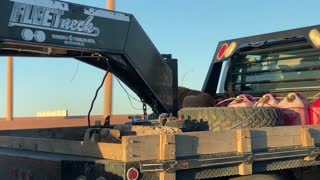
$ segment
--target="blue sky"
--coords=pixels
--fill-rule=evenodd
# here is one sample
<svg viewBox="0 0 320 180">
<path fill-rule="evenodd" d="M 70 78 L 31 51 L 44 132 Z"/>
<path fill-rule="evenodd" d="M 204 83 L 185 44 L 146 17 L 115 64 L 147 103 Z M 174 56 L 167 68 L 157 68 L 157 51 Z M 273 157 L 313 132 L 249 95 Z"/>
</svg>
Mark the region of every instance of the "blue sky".
<svg viewBox="0 0 320 180">
<path fill-rule="evenodd" d="M 205 0 L 132 0 L 116 0 L 116 11 L 133 13 L 139 22 L 161 53 L 171 53 L 174 57 L 179 59 L 179 84 L 190 88 L 201 89 L 217 44 L 221 40 L 270 32 L 312 25 L 320 24 L 320 1 L 314 0 L 305 1 L 297 0 L 271 0 L 267 1 L 247 0 L 240 1 L 236 0 L 225 1 Z M 87 114 L 91 100 L 104 75 L 103 71 L 71 59 L 15 58 L 14 65 L 14 116 L 35 116 L 37 111 L 47 110 L 68 109 L 71 115 L 82 115 Z M 113 114 L 141 113 L 132 108 L 125 93 L 114 80 Z M 6 83 L 5 79 L 6 63 L 4 56 L 0 62 L 0 117 L 5 116 L 5 89 Z M 106 7 L 106 0 L 68 0 L 72 2 L 99 7 Z M 94 114 L 102 114 L 102 92 L 95 105 Z M 142 104 L 134 103 L 135 107 L 140 108 Z"/>
</svg>

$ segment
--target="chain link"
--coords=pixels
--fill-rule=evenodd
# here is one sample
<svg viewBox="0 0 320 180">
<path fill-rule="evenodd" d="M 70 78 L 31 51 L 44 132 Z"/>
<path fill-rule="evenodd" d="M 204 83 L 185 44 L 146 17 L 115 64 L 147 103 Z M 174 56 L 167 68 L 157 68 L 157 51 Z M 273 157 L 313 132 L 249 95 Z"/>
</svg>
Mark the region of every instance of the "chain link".
<svg viewBox="0 0 320 180">
<path fill-rule="evenodd" d="M 147 118 L 147 108 L 146 104 L 142 99 L 141 101 L 143 104 L 143 110 L 144 120 L 148 119 Z"/>
</svg>

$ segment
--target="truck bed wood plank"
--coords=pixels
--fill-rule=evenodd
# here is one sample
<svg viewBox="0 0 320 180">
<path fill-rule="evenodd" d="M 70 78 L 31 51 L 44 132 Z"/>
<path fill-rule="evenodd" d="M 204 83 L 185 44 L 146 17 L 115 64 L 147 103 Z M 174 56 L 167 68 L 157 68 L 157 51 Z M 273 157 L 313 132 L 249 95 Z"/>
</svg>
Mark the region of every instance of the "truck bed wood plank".
<svg viewBox="0 0 320 180">
<path fill-rule="evenodd" d="M 127 162 L 135 161 L 174 158 L 173 154 L 169 154 L 164 150 L 169 148 L 172 151 L 176 150 L 176 157 L 193 156 L 203 154 L 209 154 L 231 152 L 235 152 L 239 151 L 237 143 L 237 130 L 229 130 L 231 131 L 212 132 L 210 131 L 183 133 L 178 133 L 168 139 L 168 137 L 161 139 L 161 135 L 129 136 L 121 138 L 123 140 L 122 144 L 102 143 L 97 143 L 77 141 L 52 139 L 6 136 L 0 136 L 0 147 L 30 150 L 37 151 L 76 155 L 109 159 L 120 160 Z M 252 150 L 276 147 L 299 146 L 303 146 L 303 139 L 301 133 L 301 126 L 291 126 L 289 127 L 258 128 L 250 129 L 251 145 Z M 314 139 L 315 144 L 320 142 L 320 126 L 307 126 L 309 129 L 309 134 L 307 139 Z M 163 146 L 164 143 L 174 144 L 175 140 L 175 148 L 168 146 Z"/>
<path fill-rule="evenodd" d="M 310 130 L 308 127 L 305 127 L 301 126 L 300 128 L 301 142 L 302 146 L 307 147 L 315 147 L 314 139 L 311 135 Z M 307 161 L 315 160 L 318 157 L 316 156 L 307 156 L 303 159 Z"/>
<path fill-rule="evenodd" d="M 160 134 L 160 151 L 159 155 L 160 155 L 159 159 L 162 160 L 166 160 L 175 159 L 176 150 L 175 135 Z"/>
<path fill-rule="evenodd" d="M 160 155 L 160 135 L 147 135 L 143 136 L 126 136 L 122 137 L 122 145 L 123 161 L 126 162 L 138 161 L 147 160 L 152 160 L 159 159 Z"/>
<path fill-rule="evenodd" d="M 300 134 L 301 142 L 302 146 L 309 147 L 314 147 L 315 143 L 314 144 L 314 140 L 311 136 L 311 134 L 308 127 L 300 127 Z"/>
<path fill-rule="evenodd" d="M 289 136 L 293 135 L 297 135 L 297 133 L 299 130 L 300 126 L 279 126 L 275 127 L 269 127 L 257 128 L 253 128 L 250 130 L 255 130 L 251 133 L 253 138 L 254 137 L 264 136 L 265 135 L 258 132 L 263 131 L 269 134 L 267 135 L 269 136 L 279 136 L 284 135 L 284 134 Z"/>
<path fill-rule="evenodd" d="M 252 138 L 252 145 L 254 150 L 260 149 L 273 148 L 285 147 L 294 146 L 300 146 L 301 144 L 301 139 L 299 135 L 295 135 L 297 136 L 270 136 L 266 137 Z"/>
<path fill-rule="evenodd" d="M 121 160 L 122 158 L 121 144 L 102 143 L 98 143 L 78 141 L 56 140 L 49 139 L 31 138 L 14 137 L 6 136 L 0 136 L 0 147 L 5 148 L 11 148 L 25 150 L 38 151 L 52 153 L 57 153 L 83 156 L 100 158 L 107 159 L 117 160 Z"/>
<path fill-rule="evenodd" d="M 249 129 L 240 129 L 236 131 L 237 145 L 237 152 L 244 153 L 252 152 L 251 137 L 251 133 Z"/>
<path fill-rule="evenodd" d="M 231 131 L 216 132 L 206 131 L 200 132 L 182 133 L 176 134 L 176 157 L 188 156 L 192 156 L 202 154 L 222 153 L 227 152 L 233 152 L 237 151 L 237 141 L 235 137 L 235 131 L 233 130 Z"/>
<path fill-rule="evenodd" d="M 299 146 L 301 145 L 300 128 L 300 126 L 291 126 L 289 127 L 281 127 L 263 128 L 259 128 L 251 129 L 252 141 L 252 149 L 256 150 L 257 149 L 274 148 L 278 147 Z"/>
<path fill-rule="evenodd" d="M 249 129 L 240 129 L 236 131 L 237 147 L 237 152 L 242 153 L 250 153 L 252 152 L 251 137 L 251 133 Z M 239 170 L 239 175 L 248 175 L 252 174 L 253 169 L 252 167 L 252 163 L 241 163 L 238 168 Z"/>
<path fill-rule="evenodd" d="M 169 173 L 161 172 L 160 174 L 160 178 L 158 179 L 163 180 L 176 180 L 176 173 Z"/>
<path fill-rule="evenodd" d="M 316 144 L 320 144 L 320 126 L 305 126 L 309 128 L 309 133 L 310 131 L 311 136 L 314 140 L 315 145 Z"/>
<path fill-rule="evenodd" d="M 87 126 L 83 127 L 70 127 L 54 128 L 34 129 L 29 129 L 9 130 L 1 130 L 0 132 L 0 136 L 10 136 L 21 137 L 40 138 L 58 139 L 71 140 L 79 140 L 83 138 L 85 133 L 88 128 Z"/>
</svg>

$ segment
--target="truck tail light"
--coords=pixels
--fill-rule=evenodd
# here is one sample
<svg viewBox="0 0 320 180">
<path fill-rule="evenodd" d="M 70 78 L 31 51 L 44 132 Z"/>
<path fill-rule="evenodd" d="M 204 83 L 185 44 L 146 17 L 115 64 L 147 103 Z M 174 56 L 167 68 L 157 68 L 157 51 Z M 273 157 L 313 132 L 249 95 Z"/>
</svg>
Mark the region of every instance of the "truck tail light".
<svg viewBox="0 0 320 180">
<path fill-rule="evenodd" d="M 228 48 L 228 44 L 224 43 L 219 50 L 217 55 L 217 59 L 220 60 L 221 60 Z"/>
<path fill-rule="evenodd" d="M 127 172 L 127 178 L 130 180 L 137 180 L 139 176 L 139 174 L 138 170 L 134 168 L 130 168 Z"/>
<path fill-rule="evenodd" d="M 217 59 L 220 60 L 224 57 L 227 58 L 231 56 L 234 52 L 236 50 L 237 44 L 236 42 L 233 42 L 228 45 L 227 43 L 225 43 L 220 47 L 220 48 L 217 55 Z"/>
</svg>

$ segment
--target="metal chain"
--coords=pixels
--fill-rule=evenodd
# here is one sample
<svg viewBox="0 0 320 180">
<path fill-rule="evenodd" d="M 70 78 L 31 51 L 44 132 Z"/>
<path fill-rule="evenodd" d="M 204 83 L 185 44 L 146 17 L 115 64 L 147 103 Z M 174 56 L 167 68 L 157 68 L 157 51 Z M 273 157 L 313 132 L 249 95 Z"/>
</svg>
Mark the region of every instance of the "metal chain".
<svg viewBox="0 0 320 180">
<path fill-rule="evenodd" d="M 148 119 L 147 118 L 147 107 L 145 102 L 143 102 L 145 101 L 141 99 L 141 101 L 143 105 L 143 112 L 144 120 Z"/>
</svg>

